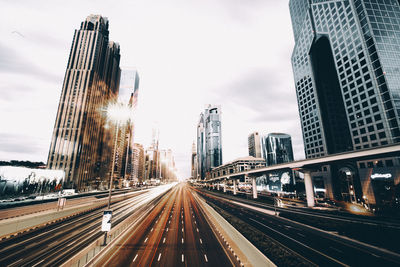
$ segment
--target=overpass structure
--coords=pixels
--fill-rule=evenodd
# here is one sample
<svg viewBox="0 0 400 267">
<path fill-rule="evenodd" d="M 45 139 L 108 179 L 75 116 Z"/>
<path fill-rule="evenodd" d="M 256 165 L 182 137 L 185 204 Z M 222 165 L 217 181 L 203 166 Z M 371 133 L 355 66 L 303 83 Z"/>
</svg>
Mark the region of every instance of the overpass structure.
<svg viewBox="0 0 400 267">
<path fill-rule="evenodd" d="M 389 157 L 400 157 L 400 144 L 396 144 L 394 145 L 389 145 L 377 148 L 368 149 L 331 155 L 323 157 L 308 159 L 281 164 L 234 173 L 219 173 L 213 177 L 197 182 L 199 182 L 205 185 L 214 185 L 216 182 L 218 187 L 221 182 L 223 183 L 223 189 L 226 193 L 226 182 L 232 180 L 233 182 L 233 193 L 236 194 L 237 190 L 238 179 L 242 177 L 252 180 L 252 186 L 253 198 L 257 198 L 256 178 L 272 171 L 276 171 L 284 169 L 289 169 L 296 170 L 303 173 L 308 207 L 314 207 L 315 203 L 313 183 L 311 175 L 312 171 L 319 169 L 323 166 L 328 164 L 344 162 L 351 160 L 358 161 Z"/>
</svg>

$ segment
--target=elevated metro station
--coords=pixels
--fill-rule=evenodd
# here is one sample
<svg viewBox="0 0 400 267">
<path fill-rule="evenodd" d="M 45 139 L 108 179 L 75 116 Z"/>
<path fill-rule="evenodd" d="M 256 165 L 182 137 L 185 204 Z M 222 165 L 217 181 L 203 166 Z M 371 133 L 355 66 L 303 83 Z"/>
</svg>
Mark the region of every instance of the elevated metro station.
<svg viewBox="0 0 400 267">
<path fill-rule="evenodd" d="M 233 184 L 233 193 L 236 194 L 239 182 L 251 182 L 253 197 L 256 198 L 258 193 L 257 184 L 263 183 L 268 186 L 270 192 L 282 190 L 282 179 L 287 180 L 288 176 L 293 181 L 293 172 L 297 171 L 304 174 L 304 181 L 307 200 L 307 205 L 312 208 L 315 204 L 315 192 L 317 188 L 313 185 L 317 182 L 319 185 L 324 187 L 325 197 L 334 200 L 356 203 L 366 203 L 373 206 L 390 206 L 399 201 L 400 189 L 400 144 L 395 144 L 382 147 L 353 152 L 341 153 L 313 159 L 308 159 L 266 167 L 249 169 L 243 171 L 237 170 L 230 171 L 225 168 L 215 168 L 208 176 L 205 180 L 197 181 L 206 186 L 223 186 L 223 190 L 226 191 L 227 182 Z"/>
</svg>

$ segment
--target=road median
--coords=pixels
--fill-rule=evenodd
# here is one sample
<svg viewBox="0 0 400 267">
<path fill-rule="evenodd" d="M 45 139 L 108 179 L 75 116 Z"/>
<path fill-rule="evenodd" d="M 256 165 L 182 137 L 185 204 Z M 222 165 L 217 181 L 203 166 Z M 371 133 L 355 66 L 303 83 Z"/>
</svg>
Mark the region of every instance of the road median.
<svg viewBox="0 0 400 267">
<path fill-rule="evenodd" d="M 217 232 L 222 238 L 226 245 L 228 245 L 228 249 L 234 254 L 235 258 L 239 261 L 242 266 L 269 266 L 273 267 L 276 266 L 273 262 L 262 253 L 249 241 L 227 221 L 210 206 L 200 197 L 196 194 L 193 194 L 203 210 L 205 214 L 215 228 Z"/>
</svg>

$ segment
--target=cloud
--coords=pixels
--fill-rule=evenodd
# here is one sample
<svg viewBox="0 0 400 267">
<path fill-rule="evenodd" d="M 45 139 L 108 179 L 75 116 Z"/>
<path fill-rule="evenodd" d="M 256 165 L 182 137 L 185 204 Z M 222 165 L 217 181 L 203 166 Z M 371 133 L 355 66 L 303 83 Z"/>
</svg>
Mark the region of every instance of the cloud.
<svg viewBox="0 0 400 267">
<path fill-rule="evenodd" d="M 241 22 L 241 23 L 246 22 L 247 22 L 254 19 L 254 13 L 259 11 L 260 9 L 270 5 L 274 1 L 256 0 L 248 0 L 244 1 L 240 0 L 221 0 L 217 2 L 222 6 L 222 7 L 226 9 L 231 17 Z M 215 3 L 214 0 L 213 3 Z"/>
<path fill-rule="evenodd" d="M 0 72 L 5 73 L 24 74 L 31 75 L 50 82 L 58 82 L 62 79 L 59 75 L 55 75 L 46 71 L 22 57 L 13 49 L 1 43 L 0 44 L 0 59 L 1 57 L 0 66 Z"/>
<path fill-rule="evenodd" d="M 27 135 L 12 134 L 6 133 L 0 133 L 0 152 L 12 153 L 25 154 L 37 153 L 37 151 L 42 149 L 41 144 L 38 144 L 37 140 L 31 136 Z"/>
<path fill-rule="evenodd" d="M 66 47 L 66 42 L 54 36 L 46 34 L 42 32 L 34 31 L 30 32 L 26 37 L 29 41 L 32 41 L 40 45 L 47 46 L 52 48 L 56 47 L 62 49 Z"/>
<path fill-rule="evenodd" d="M 228 95 L 231 103 L 252 110 L 255 115 L 251 120 L 254 121 L 271 121 L 294 120 L 296 119 L 297 109 L 297 103 L 294 92 L 284 89 L 287 86 L 280 76 L 275 74 L 276 71 L 262 69 L 252 71 L 236 81 L 228 85 L 223 89 L 220 97 L 225 99 Z M 281 90 L 276 90 L 279 88 L 283 88 Z"/>
</svg>

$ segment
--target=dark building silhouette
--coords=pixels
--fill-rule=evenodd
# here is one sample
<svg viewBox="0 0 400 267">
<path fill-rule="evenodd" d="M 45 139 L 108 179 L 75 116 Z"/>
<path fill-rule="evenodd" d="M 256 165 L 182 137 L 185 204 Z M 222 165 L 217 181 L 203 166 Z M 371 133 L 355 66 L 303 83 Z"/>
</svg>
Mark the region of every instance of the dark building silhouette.
<svg viewBox="0 0 400 267">
<path fill-rule="evenodd" d="M 65 169 L 65 186 L 85 190 L 102 185 L 108 187 L 109 172 L 101 176 L 102 169 L 110 170 L 112 158 L 113 129 L 106 129 L 105 125 L 106 119 L 104 109 L 111 100 L 115 101 L 117 96 L 120 76 L 120 49 L 118 43 L 109 42 L 108 19 L 99 15 L 90 15 L 81 24 L 81 28 L 75 32 L 72 44 L 55 123 L 47 164 L 49 169 Z"/>
</svg>

